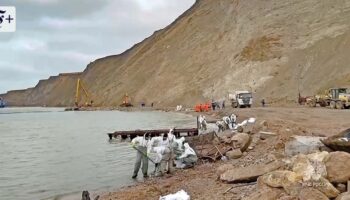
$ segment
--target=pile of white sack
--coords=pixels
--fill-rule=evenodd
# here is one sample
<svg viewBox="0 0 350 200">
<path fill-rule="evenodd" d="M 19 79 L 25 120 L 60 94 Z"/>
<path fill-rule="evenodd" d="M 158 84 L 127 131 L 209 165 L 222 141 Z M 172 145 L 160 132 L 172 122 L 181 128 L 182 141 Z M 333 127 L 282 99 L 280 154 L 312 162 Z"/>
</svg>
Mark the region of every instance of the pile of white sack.
<svg viewBox="0 0 350 200">
<path fill-rule="evenodd" d="M 190 200 L 190 196 L 183 190 L 182 190 L 178 191 L 178 192 L 174 194 L 170 194 L 165 196 L 160 197 L 159 200 Z"/>
</svg>

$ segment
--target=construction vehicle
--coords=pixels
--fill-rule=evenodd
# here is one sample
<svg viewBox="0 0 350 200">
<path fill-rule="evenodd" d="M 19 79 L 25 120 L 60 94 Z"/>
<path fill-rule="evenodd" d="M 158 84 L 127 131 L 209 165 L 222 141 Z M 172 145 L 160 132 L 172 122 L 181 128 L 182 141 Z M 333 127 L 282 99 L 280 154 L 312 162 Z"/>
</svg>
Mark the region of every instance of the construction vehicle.
<svg viewBox="0 0 350 200">
<path fill-rule="evenodd" d="M 209 103 L 204 103 L 196 104 L 194 110 L 195 108 L 195 112 L 207 112 L 211 110 L 211 103 L 207 102 Z"/>
<path fill-rule="evenodd" d="M 320 107 L 324 107 L 329 106 L 331 97 L 330 98 L 329 91 L 330 90 L 327 90 L 323 93 L 325 94 L 318 94 L 314 96 L 311 96 L 305 97 L 306 105 L 308 105 L 310 107 L 316 107 L 318 104 Z"/>
<path fill-rule="evenodd" d="M 311 107 L 315 107 L 319 104 L 322 108 L 328 106 L 333 109 L 339 109 L 350 108 L 350 92 L 349 88 L 331 88 L 327 90 L 326 90 L 324 94 L 320 94 L 306 98 L 306 104 Z"/>
<path fill-rule="evenodd" d="M 348 88 L 331 88 L 329 91 L 331 99 L 330 102 L 330 107 L 334 109 L 339 109 L 350 108 L 350 89 Z"/>
<path fill-rule="evenodd" d="M 80 78 L 78 78 L 76 87 L 75 102 L 75 107 L 77 107 L 78 108 L 82 106 L 79 104 L 81 99 L 80 98 L 80 92 L 81 90 L 84 92 L 82 92 L 85 97 L 85 102 L 83 106 L 91 107 L 93 105 L 93 101 L 90 94 L 88 92 L 83 82 Z"/>
<path fill-rule="evenodd" d="M 253 102 L 253 100 L 252 93 L 248 91 L 235 91 L 235 93 L 233 94 L 229 94 L 229 99 L 231 102 L 232 107 L 235 108 L 239 107 L 239 108 L 243 107 L 247 107 L 250 108 Z"/>
<path fill-rule="evenodd" d="M 133 106 L 130 102 L 128 94 L 126 93 L 124 96 L 122 104 L 119 105 L 122 107 L 132 107 Z"/>
</svg>

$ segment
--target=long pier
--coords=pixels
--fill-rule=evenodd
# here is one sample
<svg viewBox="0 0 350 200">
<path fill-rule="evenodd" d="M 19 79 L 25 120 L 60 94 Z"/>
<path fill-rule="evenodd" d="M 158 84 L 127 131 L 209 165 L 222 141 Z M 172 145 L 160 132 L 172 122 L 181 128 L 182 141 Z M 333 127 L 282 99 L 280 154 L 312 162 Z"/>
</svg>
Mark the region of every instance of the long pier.
<svg viewBox="0 0 350 200">
<path fill-rule="evenodd" d="M 108 133 L 108 136 L 111 141 L 114 138 L 120 137 L 123 139 L 127 139 L 128 137 L 131 139 L 132 139 L 138 136 L 143 136 L 147 133 L 152 137 L 160 136 L 161 134 L 165 134 L 169 133 L 169 129 L 158 129 L 154 130 L 142 130 L 122 131 L 117 131 L 113 133 Z M 180 128 L 178 129 L 174 129 L 174 133 L 173 134 L 177 137 L 185 136 L 186 137 L 190 136 L 194 136 L 198 135 L 198 128 Z"/>
</svg>

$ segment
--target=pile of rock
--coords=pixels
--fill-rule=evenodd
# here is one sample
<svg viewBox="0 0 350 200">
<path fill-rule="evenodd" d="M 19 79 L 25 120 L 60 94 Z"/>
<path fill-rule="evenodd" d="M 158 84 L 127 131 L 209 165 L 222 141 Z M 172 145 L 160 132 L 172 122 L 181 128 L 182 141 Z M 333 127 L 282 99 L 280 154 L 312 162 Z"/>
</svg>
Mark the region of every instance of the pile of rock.
<svg viewBox="0 0 350 200">
<path fill-rule="evenodd" d="M 246 167 L 235 167 L 229 164 L 223 165 L 217 170 L 220 180 L 229 183 L 236 183 L 257 181 L 257 187 L 259 189 L 244 199 L 250 200 L 259 199 L 281 199 L 319 200 L 333 198 L 340 200 L 350 199 L 350 193 L 346 193 L 346 185 L 350 179 L 350 154 L 345 152 L 333 152 L 329 153 L 324 151 L 310 154 L 298 154 L 288 159 L 284 159 L 279 161 L 275 161 L 265 164 L 254 165 Z"/>
<path fill-rule="evenodd" d="M 252 137 L 249 134 L 245 133 L 235 133 L 229 130 L 226 131 L 218 135 L 218 139 L 219 143 L 223 143 L 226 145 L 231 147 L 231 151 L 226 152 L 225 156 L 229 158 L 230 159 L 237 159 L 243 156 L 243 153 L 248 150 L 249 146 L 251 149 L 250 145 L 252 141 Z"/>
<path fill-rule="evenodd" d="M 244 133 L 236 133 L 231 130 L 227 130 L 218 134 L 214 133 L 210 133 L 205 135 L 202 135 L 197 138 L 198 141 L 194 141 L 193 139 L 190 141 L 193 146 L 195 146 L 196 151 L 199 158 L 206 159 L 211 159 L 212 161 L 219 160 L 223 155 L 230 159 L 237 159 L 243 156 L 245 151 L 253 149 L 252 142 L 252 138 L 250 134 Z M 208 138 L 210 140 L 204 140 L 204 138 Z"/>
</svg>

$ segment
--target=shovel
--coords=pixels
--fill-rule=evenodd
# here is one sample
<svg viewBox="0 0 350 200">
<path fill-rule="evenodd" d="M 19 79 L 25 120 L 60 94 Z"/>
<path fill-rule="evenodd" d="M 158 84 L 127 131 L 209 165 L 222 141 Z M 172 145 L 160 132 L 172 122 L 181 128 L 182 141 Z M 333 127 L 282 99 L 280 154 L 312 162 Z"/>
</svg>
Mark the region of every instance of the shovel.
<svg viewBox="0 0 350 200">
<path fill-rule="evenodd" d="M 221 160 L 223 161 L 227 161 L 229 159 L 221 153 L 219 149 L 216 145 L 214 145 L 216 149 L 217 149 L 221 156 Z"/>
<path fill-rule="evenodd" d="M 132 147 L 143 155 L 149 160 L 153 163 L 156 164 L 154 161 L 143 152 L 134 146 L 132 146 Z"/>
</svg>

